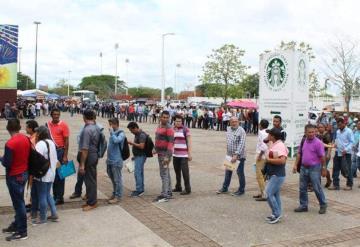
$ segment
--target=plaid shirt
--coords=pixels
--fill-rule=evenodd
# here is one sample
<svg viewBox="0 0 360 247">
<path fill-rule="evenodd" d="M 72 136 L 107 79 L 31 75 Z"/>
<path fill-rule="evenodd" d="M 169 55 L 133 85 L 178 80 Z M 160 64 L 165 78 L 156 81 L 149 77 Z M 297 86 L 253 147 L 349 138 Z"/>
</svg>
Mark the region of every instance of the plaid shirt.
<svg viewBox="0 0 360 247">
<path fill-rule="evenodd" d="M 236 154 L 238 155 L 238 159 L 246 158 L 245 149 L 246 134 L 243 128 L 239 126 L 236 130 L 233 130 L 230 126 L 229 128 L 228 126 L 226 138 L 227 136 L 227 155 L 232 156 Z"/>
</svg>

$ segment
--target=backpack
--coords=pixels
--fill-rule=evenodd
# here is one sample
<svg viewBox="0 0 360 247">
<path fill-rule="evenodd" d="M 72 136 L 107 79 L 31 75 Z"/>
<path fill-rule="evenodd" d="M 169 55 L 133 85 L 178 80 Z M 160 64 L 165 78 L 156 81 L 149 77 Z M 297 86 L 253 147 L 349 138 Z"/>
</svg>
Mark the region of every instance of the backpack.
<svg viewBox="0 0 360 247">
<path fill-rule="evenodd" d="M 29 174 L 39 179 L 46 175 L 46 174 L 50 167 L 50 154 L 49 156 L 50 151 L 49 150 L 50 148 L 48 142 L 44 140 L 46 144 L 48 151 L 48 157 L 49 159 L 47 159 L 35 149 L 31 147 L 28 160 L 29 170 Z M 30 144 L 31 144 L 30 138 L 29 140 Z"/>
<path fill-rule="evenodd" d="M 122 148 L 121 149 L 121 144 L 119 145 L 120 151 L 123 161 L 127 160 L 130 156 L 130 150 L 129 146 L 126 135 L 123 142 Z M 120 131 L 119 133 L 123 132 L 124 131 Z"/>
<path fill-rule="evenodd" d="M 150 136 L 151 135 L 146 135 L 147 137 L 145 143 L 144 152 L 147 158 L 148 157 L 153 157 L 153 154 L 154 144 Z"/>
<path fill-rule="evenodd" d="M 99 128 L 100 134 L 98 146 L 98 156 L 99 158 L 103 158 L 107 149 L 107 141 L 105 135 L 103 131 L 103 127 L 101 130 L 99 126 L 97 126 L 98 130 Z"/>
</svg>

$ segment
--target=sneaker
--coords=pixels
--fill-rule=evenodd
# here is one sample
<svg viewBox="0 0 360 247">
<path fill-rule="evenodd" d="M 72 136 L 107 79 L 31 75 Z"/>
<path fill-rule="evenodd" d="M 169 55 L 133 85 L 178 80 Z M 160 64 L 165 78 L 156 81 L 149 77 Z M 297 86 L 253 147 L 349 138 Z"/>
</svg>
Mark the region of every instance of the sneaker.
<svg viewBox="0 0 360 247">
<path fill-rule="evenodd" d="M 228 193 L 228 190 L 226 190 L 222 188 L 223 189 L 218 189 L 220 190 L 216 191 L 216 194 L 224 194 Z"/>
<path fill-rule="evenodd" d="M 139 191 L 141 192 L 135 191 L 133 191 L 130 196 L 133 197 L 138 197 L 144 194 L 144 191 Z"/>
<path fill-rule="evenodd" d="M 139 191 L 141 192 L 136 192 L 138 193 L 137 196 L 139 197 L 143 195 L 144 193 L 144 191 Z"/>
<path fill-rule="evenodd" d="M 97 208 L 98 205 L 96 204 L 92 205 L 88 205 L 82 208 L 82 210 L 86 212 L 87 211 L 93 210 L 93 209 Z"/>
<path fill-rule="evenodd" d="M 108 200 L 113 200 L 115 197 L 113 194 Z"/>
<path fill-rule="evenodd" d="M 343 190 L 348 191 L 352 190 L 352 187 L 350 186 L 345 186 L 347 187 L 343 188 Z"/>
<path fill-rule="evenodd" d="M 32 222 L 33 227 L 34 226 L 44 225 L 48 222 L 47 221 L 35 220 L 34 220 Z"/>
<path fill-rule="evenodd" d="M 19 240 L 24 240 L 28 238 L 28 237 L 27 233 L 14 233 L 10 236 L 6 237 L 6 241 Z"/>
<path fill-rule="evenodd" d="M 261 198 L 262 198 L 262 195 L 260 194 L 256 195 L 253 196 L 254 199 Z"/>
<path fill-rule="evenodd" d="M 179 194 L 181 195 L 187 195 L 191 194 L 191 191 L 184 191 Z"/>
<path fill-rule="evenodd" d="M 161 203 L 162 202 L 168 202 L 169 200 L 170 199 L 164 196 L 161 195 L 157 197 L 154 201 L 155 202 Z"/>
<path fill-rule="evenodd" d="M 327 205 L 322 205 L 324 206 L 320 206 L 319 214 L 325 214 L 327 209 Z"/>
<path fill-rule="evenodd" d="M 266 219 L 265 217 L 266 221 L 268 221 L 275 217 L 272 213 L 271 215 L 266 217 Z"/>
<path fill-rule="evenodd" d="M 110 204 L 118 204 L 116 203 L 120 202 L 120 198 L 114 197 L 113 199 L 109 199 L 108 202 Z"/>
<path fill-rule="evenodd" d="M 180 189 L 178 188 L 176 188 L 171 191 L 173 192 L 182 192 L 182 191 L 181 187 Z"/>
<path fill-rule="evenodd" d="M 10 224 L 7 228 L 2 229 L 2 232 L 5 233 L 10 233 L 12 234 L 16 232 L 16 226 L 14 224 Z"/>
<path fill-rule="evenodd" d="M 233 196 L 240 196 L 244 194 L 245 192 L 240 191 L 236 191 L 236 192 L 230 194 Z"/>
<path fill-rule="evenodd" d="M 255 198 L 255 201 L 267 201 L 267 198 L 263 197 L 259 197 L 261 198 Z"/>
<path fill-rule="evenodd" d="M 78 194 L 77 194 L 74 192 L 69 198 L 70 199 L 74 199 L 79 198 L 82 196 Z"/>
<path fill-rule="evenodd" d="M 281 218 L 281 216 L 275 217 L 276 216 L 272 217 L 273 218 L 269 219 L 268 223 L 270 224 L 274 224 L 279 222 Z"/>
<path fill-rule="evenodd" d="M 333 186 L 335 185 L 328 187 L 328 190 L 339 190 L 341 189 L 337 186 Z"/>
<path fill-rule="evenodd" d="M 307 207 L 303 207 L 299 206 L 299 207 L 294 209 L 294 212 L 298 212 L 296 213 L 303 212 L 308 212 L 308 208 Z"/>
<path fill-rule="evenodd" d="M 56 215 L 52 215 L 47 218 L 49 221 L 55 222 L 58 222 L 59 221 L 59 217 Z"/>
</svg>

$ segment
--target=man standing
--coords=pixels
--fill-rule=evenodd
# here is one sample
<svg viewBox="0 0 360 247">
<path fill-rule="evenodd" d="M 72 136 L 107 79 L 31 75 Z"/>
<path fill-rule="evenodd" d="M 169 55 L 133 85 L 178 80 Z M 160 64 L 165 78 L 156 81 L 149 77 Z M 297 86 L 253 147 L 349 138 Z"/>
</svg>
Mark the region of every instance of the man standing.
<svg viewBox="0 0 360 247">
<path fill-rule="evenodd" d="M 98 154 L 98 150 L 100 138 L 100 127 L 96 126 L 95 119 L 95 114 L 92 110 L 88 109 L 83 112 L 83 118 L 85 125 L 83 130 L 81 133 L 79 146 L 80 158 L 79 173 L 84 175 L 84 179 L 86 187 L 86 192 L 87 200 L 86 204 L 82 206 L 83 211 L 88 211 L 93 209 L 97 207 L 97 172 Z"/>
<path fill-rule="evenodd" d="M 35 102 L 36 115 L 37 117 L 41 115 L 40 113 L 41 111 L 42 104 L 39 100 L 36 104 Z"/>
<path fill-rule="evenodd" d="M 281 116 L 277 115 L 276 114 L 273 118 L 273 128 L 276 128 L 280 130 L 281 134 L 281 139 L 284 143 L 286 141 L 286 137 L 287 135 L 285 131 L 281 125 L 282 124 L 282 120 Z"/>
<path fill-rule="evenodd" d="M 175 188 L 172 192 L 180 192 L 180 195 L 187 195 L 191 193 L 190 179 L 188 161 L 192 161 L 191 150 L 191 138 L 189 129 L 183 125 L 183 117 L 180 115 L 175 115 L 174 138 L 174 147 L 173 162 L 174 168 L 176 175 L 176 183 Z M 184 180 L 185 191 L 182 191 L 181 180 L 181 173 Z"/>
<path fill-rule="evenodd" d="M 108 120 L 110 128 L 109 129 L 110 135 L 108 147 L 107 152 L 107 158 L 106 162 L 107 166 L 107 173 L 113 185 L 113 193 L 108 202 L 112 204 L 119 202 L 122 196 L 123 191 L 122 174 L 123 161 L 121 153 L 121 149 L 123 148 L 124 143 L 125 135 L 123 131 L 119 129 L 119 122 L 118 118 L 113 118 Z"/>
<path fill-rule="evenodd" d="M 268 121 L 264 119 L 263 118 L 260 122 L 260 130 L 258 134 L 258 139 L 256 147 L 256 178 L 259 186 L 260 192 L 258 195 L 253 196 L 253 199 L 254 197 L 256 201 L 265 201 L 267 200 L 265 194 L 265 179 L 263 173 L 262 175 L 262 171 L 265 165 L 265 154 L 268 149 L 268 148 L 267 144 L 263 141 L 268 138 L 268 134 L 266 131 L 269 125 Z"/>
<path fill-rule="evenodd" d="M 10 119 L 8 122 L 6 127 L 11 137 L 5 144 L 5 149 L 4 156 L 0 158 L 1 163 L 6 169 L 6 182 L 13 205 L 15 213 L 15 219 L 7 228 L 3 229 L 3 233 L 12 233 L 11 236 L 6 237 L 6 241 L 27 239 L 27 221 L 24 197 L 24 191 L 28 176 L 28 159 L 31 147 L 30 140 L 24 135 L 19 133 L 21 128 L 19 119 Z"/>
<path fill-rule="evenodd" d="M 327 205 L 324 193 L 321 186 L 321 176 L 326 177 L 326 158 L 324 145 L 321 140 L 316 137 L 316 127 L 310 124 L 305 126 L 306 137 L 298 156 L 293 169 L 293 173 L 297 173 L 297 165 L 296 165 L 299 161 L 299 157 L 301 157 L 300 178 L 299 186 L 300 194 L 300 206 L 293 211 L 298 212 L 308 212 L 308 184 L 311 183 L 314 191 L 319 202 L 320 206 L 319 214 L 325 214 L 326 212 Z"/>
<path fill-rule="evenodd" d="M 135 135 L 134 142 L 128 141 L 128 144 L 133 146 L 132 148 L 133 156 L 133 160 L 135 164 L 134 176 L 135 178 L 136 187 L 135 191 L 132 191 L 131 196 L 135 197 L 136 196 L 141 196 L 144 192 L 144 166 L 146 159 L 145 149 L 145 145 L 147 137 L 146 133 L 141 130 L 136 122 L 130 122 L 127 127 L 131 133 Z"/>
<path fill-rule="evenodd" d="M 234 196 L 242 196 L 245 192 L 245 186 L 246 180 L 245 182 L 244 166 L 246 157 L 245 154 L 245 148 L 246 134 L 243 128 L 239 125 L 239 121 L 237 117 L 230 117 L 230 127 L 227 128 L 227 156 L 231 156 L 231 162 L 234 163 L 238 161 L 240 162 L 237 168 L 237 174 L 239 178 L 239 187 L 237 191 L 231 194 Z M 222 188 L 217 191 L 217 194 L 228 193 L 228 188 L 230 184 L 233 171 L 227 169 L 225 172 L 225 176 L 224 181 Z"/>
<path fill-rule="evenodd" d="M 342 174 L 347 176 L 347 180 L 345 190 L 352 190 L 353 182 L 353 175 L 351 171 L 351 156 L 352 148 L 354 141 L 354 137 L 352 131 L 348 128 L 346 126 L 345 122 L 343 118 L 337 118 L 337 126 L 338 128 L 336 134 L 335 145 L 336 149 L 335 154 L 333 160 L 333 186 L 328 188 L 330 190 L 340 190 L 340 181 L 339 177 L 342 165 L 345 163 L 345 170 L 347 170 L 347 174 Z"/>
<path fill-rule="evenodd" d="M 155 146 L 155 150 L 158 155 L 158 159 L 160 172 L 160 176 L 162 181 L 162 191 L 160 196 L 155 199 L 156 202 L 166 202 L 172 197 L 171 186 L 171 179 L 169 167 L 171 160 L 173 152 L 174 138 L 174 133 L 173 129 L 169 123 L 170 117 L 170 113 L 167 111 L 162 111 L 160 118 L 160 124 L 156 130 Z"/>
<path fill-rule="evenodd" d="M 58 160 L 62 165 L 68 163 L 69 135 L 69 128 L 66 122 L 60 120 L 60 111 L 58 108 L 54 108 L 51 112 L 52 121 L 48 121 L 46 124 L 49 130 L 50 135 L 56 146 L 57 156 Z M 53 186 L 53 193 L 56 206 L 57 205 L 64 204 L 64 199 L 65 179 L 60 179 L 59 175 L 56 169 L 56 174 Z"/>
</svg>

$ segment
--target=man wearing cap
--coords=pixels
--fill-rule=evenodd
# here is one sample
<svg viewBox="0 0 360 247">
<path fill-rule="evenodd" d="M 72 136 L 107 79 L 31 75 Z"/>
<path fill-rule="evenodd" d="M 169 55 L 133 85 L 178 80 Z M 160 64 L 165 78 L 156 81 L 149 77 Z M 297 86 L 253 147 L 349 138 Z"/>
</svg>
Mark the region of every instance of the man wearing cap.
<svg viewBox="0 0 360 247">
<path fill-rule="evenodd" d="M 231 162 L 234 163 L 238 161 L 240 162 L 237 168 L 237 174 L 239 178 L 239 187 L 237 191 L 231 194 L 234 196 L 242 196 L 245 192 L 245 181 L 244 166 L 246 157 L 245 154 L 245 148 L 246 134 L 243 128 L 239 126 L 239 122 L 238 118 L 234 116 L 230 118 L 230 127 L 227 128 L 227 156 L 231 156 Z M 228 188 L 230 184 L 233 171 L 227 169 L 225 172 L 225 176 L 222 188 L 215 193 L 219 194 L 228 193 Z"/>
<path fill-rule="evenodd" d="M 325 214 L 326 212 L 327 205 L 324 193 L 321 186 L 321 176 L 325 177 L 327 172 L 326 165 L 326 158 L 324 145 L 321 140 L 316 137 L 316 127 L 310 124 L 305 126 L 306 138 L 301 148 L 303 149 L 299 150 L 299 156 L 297 156 L 297 160 L 293 168 L 293 173 L 296 173 L 297 169 L 296 165 L 301 155 L 300 181 L 299 185 L 300 195 L 300 206 L 293 211 L 298 212 L 308 212 L 308 190 L 307 190 L 309 182 L 311 182 L 314 191 L 317 198 L 319 202 L 320 206 L 319 214 Z"/>
</svg>

